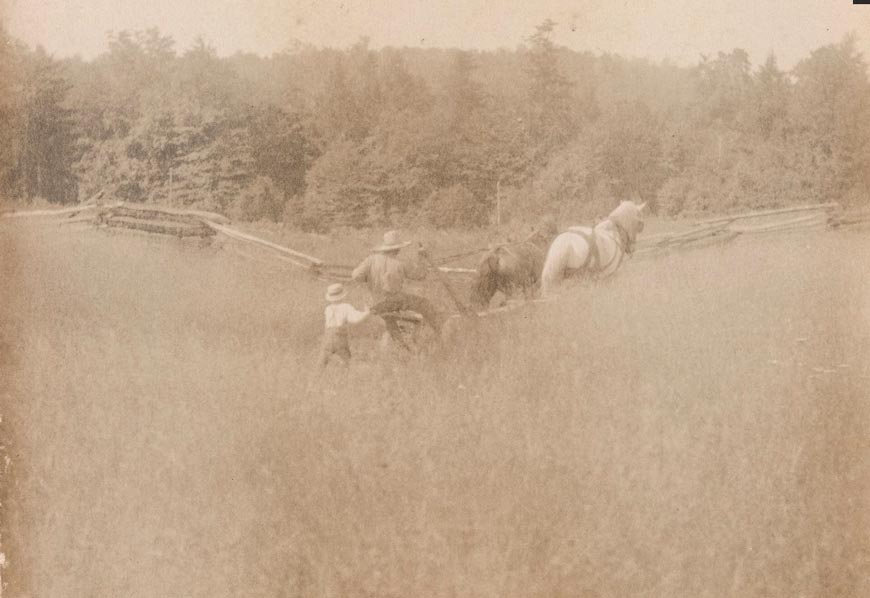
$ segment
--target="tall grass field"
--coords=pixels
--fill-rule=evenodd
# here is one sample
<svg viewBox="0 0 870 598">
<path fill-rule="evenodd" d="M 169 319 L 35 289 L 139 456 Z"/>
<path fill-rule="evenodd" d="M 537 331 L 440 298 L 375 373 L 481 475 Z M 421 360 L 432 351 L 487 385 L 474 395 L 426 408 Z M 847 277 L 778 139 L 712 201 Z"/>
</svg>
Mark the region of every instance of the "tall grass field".
<svg viewBox="0 0 870 598">
<path fill-rule="evenodd" d="M 724 246 L 629 261 L 608 283 L 572 287 L 556 302 L 530 305 L 501 315 L 463 322 L 442 349 L 419 357 L 378 353 L 376 321 L 354 330 L 352 367 L 316 369 L 325 284 L 279 261 L 235 250 L 231 243 L 207 245 L 35 220 L 0 222 L 0 423 L 5 464 L 0 464 L 4 597 L 62 598 L 377 597 L 555 598 L 560 597 L 866 597 L 870 588 L 870 234 L 851 232 L 794 233 L 739 240 Z M 346 261 L 361 259 L 378 234 L 365 239 L 315 239 L 320 254 Z M 474 240 L 432 235 L 433 255 L 474 245 Z M 421 289 L 450 308 L 433 280 Z M 350 300 L 360 307 L 364 298 L 356 288 Z"/>
</svg>

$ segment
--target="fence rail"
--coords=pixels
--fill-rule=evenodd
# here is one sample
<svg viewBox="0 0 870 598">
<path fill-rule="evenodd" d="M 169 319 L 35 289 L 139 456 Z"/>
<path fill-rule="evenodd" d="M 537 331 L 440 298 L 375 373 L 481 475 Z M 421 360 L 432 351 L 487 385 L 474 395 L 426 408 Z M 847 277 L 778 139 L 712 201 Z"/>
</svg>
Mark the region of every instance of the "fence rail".
<svg viewBox="0 0 870 598">
<path fill-rule="evenodd" d="M 803 206 L 742 213 L 706 219 L 695 222 L 690 230 L 678 233 L 666 233 L 644 237 L 639 242 L 635 254 L 654 254 L 666 251 L 697 248 L 729 242 L 742 236 L 789 232 L 797 230 L 816 228 L 835 228 L 870 223 L 870 210 L 858 211 L 843 211 L 838 203 L 826 203 L 812 206 Z M 753 224 L 753 219 L 760 222 Z"/>
<path fill-rule="evenodd" d="M 42 217 L 65 216 L 66 222 L 94 222 L 100 225 L 182 237 L 196 236 L 205 237 L 220 234 L 233 240 L 266 249 L 275 257 L 324 280 L 350 281 L 353 265 L 329 263 L 316 257 L 236 229 L 225 216 L 207 211 L 174 209 L 148 205 L 144 206 L 119 202 L 99 204 L 92 200 L 84 204 L 55 210 L 46 209 L 3 213 L 2 218 Z M 729 242 L 741 236 L 782 232 L 811 228 L 825 228 L 837 229 L 870 223 L 870 210 L 844 211 L 835 203 L 783 208 L 734 214 L 695 221 L 689 231 L 665 233 L 643 237 L 638 243 L 635 254 L 656 254 L 661 252 L 705 247 Z M 476 274 L 476 269 L 446 266 L 452 261 L 487 251 L 491 247 L 483 247 L 433 259 L 432 266 L 440 273 L 465 276 Z M 753 219 L 761 222 L 752 225 Z"/>
</svg>

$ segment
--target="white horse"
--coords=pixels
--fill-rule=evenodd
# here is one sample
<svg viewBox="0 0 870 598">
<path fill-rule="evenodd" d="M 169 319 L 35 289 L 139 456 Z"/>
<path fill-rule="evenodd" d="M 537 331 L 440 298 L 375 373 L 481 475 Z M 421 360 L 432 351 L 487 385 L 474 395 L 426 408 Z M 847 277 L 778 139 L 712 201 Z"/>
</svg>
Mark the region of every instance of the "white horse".
<svg viewBox="0 0 870 598">
<path fill-rule="evenodd" d="M 573 226 L 556 237 L 549 247 L 543 269 L 541 280 L 541 294 L 545 296 L 552 294 L 564 279 L 575 276 L 587 276 L 596 278 L 604 278 L 615 273 L 626 255 L 631 253 L 637 236 L 644 228 L 643 214 L 647 203 L 637 204 L 631 201 L 623 201 L 607 218 L 593 228 Z"/>
</svg>

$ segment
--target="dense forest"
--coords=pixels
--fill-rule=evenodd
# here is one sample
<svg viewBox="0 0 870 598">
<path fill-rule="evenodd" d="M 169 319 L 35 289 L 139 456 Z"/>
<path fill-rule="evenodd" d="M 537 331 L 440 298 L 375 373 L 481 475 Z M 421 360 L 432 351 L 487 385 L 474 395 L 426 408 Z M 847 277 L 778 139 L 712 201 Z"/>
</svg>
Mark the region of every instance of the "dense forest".
<svg viewBox="0 0 870 598">
<path fill-rule="evenodd" d="M 59 59 L 21 44 L 0 30 L 0 196 L 12 202 L 72 203 L 94 197 L 210 209 L 243 220 L 270 219 L 311 231 L 346 226 L 422 225 L 472 227 L 500 220 L 528 221 L 550 213 L 561 219 L 599 216 L 618 198 L 640 197 L 664 215 L 826 201 L 870 204 L 870 85 L 866 63 L 851 37 L 813 51 L 788 72 L 780 69 L 774 56 L 755 66 L 741 49 L 701 57 L 693 67 L 572 51 L 552 43 L 553 22 L 546 21 L 514 50 L 479 52 L 439 49 L 372 49 L 365 39 L 344 50 L 299 46 L 267 58 L 245 53 L 222 58 L 203 40 L 180 52 L 172 39 L 155 30 L 110 33 L 106 52 L 91 60 Z"/>
</svg>

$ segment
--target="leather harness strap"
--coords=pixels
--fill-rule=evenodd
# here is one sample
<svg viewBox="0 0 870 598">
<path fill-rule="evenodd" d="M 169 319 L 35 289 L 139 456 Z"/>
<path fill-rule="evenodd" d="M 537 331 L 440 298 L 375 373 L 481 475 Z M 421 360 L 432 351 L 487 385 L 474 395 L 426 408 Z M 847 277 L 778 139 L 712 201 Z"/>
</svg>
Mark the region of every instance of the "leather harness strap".
<svg viewBox="0 0 870 598">
<path fill-rule="evenodd" d="M 626 234 L 621 227 L 613 223 L 620 238 L 615 239 L 617 247 L 613 257 L 606 265 L 602 265 L 594 227 L 589 234 L 582 230 L 575 228 L 570 228 L 566 231 L 576 235 L 584 239 L 589 247 L 589 251 L 583 265 L 574 272 L 580 272 L 585 271 L 589 273 L 598 273 L 606 271 L 615 261 L 617 269 L 628 250 L 626 250 Z"/>
<path fill-rule="evenodd" d="M 591 271 L 598 271 L 600 266 L 600 255 L 597 243 L 594 228 L 590 233 L 577 229 L 570 228 L 566 231 L 576 235 L 584 239 L 589 249 L 584 263 L 576 270 Z"/>
</svg>

